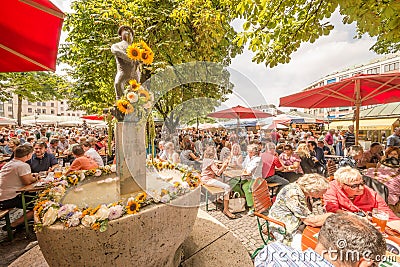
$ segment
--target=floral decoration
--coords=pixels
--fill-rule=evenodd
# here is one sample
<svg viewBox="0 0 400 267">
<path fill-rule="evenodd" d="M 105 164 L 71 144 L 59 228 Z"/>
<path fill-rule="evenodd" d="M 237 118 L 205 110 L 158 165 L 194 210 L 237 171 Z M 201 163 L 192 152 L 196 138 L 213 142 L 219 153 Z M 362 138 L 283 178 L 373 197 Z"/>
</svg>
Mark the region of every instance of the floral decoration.
<svg viewBox="0 0 400 267">
<path fill-rule="evenodd" d="M 67 227 L 73 227 L 82 226 L 103 232 L 107 230 L 108 222 L 119 218 L 126 215 L 136 214 L 145 206 L 156 203 L 167 203 L 179 196 L 183 195 L 198 185 L 198 176 L 189 169 L 184 166 L 177 166 L 167 163 L 163 163 L 160 168 L 165 167 L 179 169 L 183 174 L 182 182 L 176 182 L 168 187 L 159 191 L 139 192 L 135 195 L 129 198 L 124 202 L 120 201 L 118 202 L 100 205 L 96 207 L 88 207 L 80 208 L 73 204 L 61 204 L 60 202 L 67 189 L 75 186 L 81 181 L 88 177 L 108 175 L 112 172 L 112 166 L 106 166 L 97 169 L 86 171 L 79 171 L 68 174 L 47 183 L 47 188 L 39 194 L 34 207 L 35 217 L 35 230 L 38 231 L 43 227 L 49 226 L 60 221 Z M 108 178 L 103 181 L 108 182 L 106 181 L 113 178 Z"/>
</svg>

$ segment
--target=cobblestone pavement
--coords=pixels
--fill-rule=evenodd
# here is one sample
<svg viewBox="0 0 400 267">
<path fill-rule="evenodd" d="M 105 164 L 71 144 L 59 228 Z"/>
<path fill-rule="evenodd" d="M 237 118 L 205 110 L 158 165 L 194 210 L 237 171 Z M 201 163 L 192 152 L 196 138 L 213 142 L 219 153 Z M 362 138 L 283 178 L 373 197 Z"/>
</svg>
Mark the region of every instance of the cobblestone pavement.
<svg viewBox="0 0 400 267">
<path fill-rule="evenodd" d="M 214 217 L 228 228 L 243 244 L 249 253 L 250 255 L 259 247 L 263 244 L 263 242 L 259 234 L 256 217 L 247 215 L 247 211 L 240 213 L 235 214 L 241 217 L 233 220 L 224 215 L 220 209 L 218 210 L 208 211 L 207 213 Z M 209 209 L 212 209 L 216 208 L 214 204 L 209 205 Z M 205 203 L 202 202 L 201 209 L 205 210 Z"/>
</svg>

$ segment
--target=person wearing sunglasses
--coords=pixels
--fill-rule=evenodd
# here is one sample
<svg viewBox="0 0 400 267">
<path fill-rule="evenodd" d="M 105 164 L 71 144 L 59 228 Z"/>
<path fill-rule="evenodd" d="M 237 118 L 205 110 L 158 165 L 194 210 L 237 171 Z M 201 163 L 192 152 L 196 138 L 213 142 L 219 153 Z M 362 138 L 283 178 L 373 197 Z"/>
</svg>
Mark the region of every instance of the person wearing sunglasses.
<svg viewBox="0 0 400 267">
<path fill-rule="evenodd" d="M 370 212 L 375 208 L 389 212 L 389 220 L 400 220 L 390 209 L 383 198 L 375 191 L 366 185 L 365 184 L 362 176 L 358 170 L 348 166 L 346 167 L 342 167 L 337 170 L 334 175 L 334 180 L 330 182 L 330 187 L 324 195 L 324 201 L 326 205 L 326 211 L 335 213 L 338 212 L 350 212 L 358 214 L 364 214 Z"/>
</svg>

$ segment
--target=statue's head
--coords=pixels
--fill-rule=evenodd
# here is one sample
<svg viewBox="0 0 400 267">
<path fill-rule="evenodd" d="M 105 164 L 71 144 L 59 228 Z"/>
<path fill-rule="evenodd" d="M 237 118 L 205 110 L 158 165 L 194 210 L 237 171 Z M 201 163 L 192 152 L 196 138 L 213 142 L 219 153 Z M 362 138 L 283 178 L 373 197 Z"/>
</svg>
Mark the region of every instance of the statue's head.
<svg viewBox="0 0 400 267">
<path fill-rule="evenodd" d="M 130 43 L 133 41 L 133 37 L 134 33 L 132 28 L 128 26 L 124 25 L 118 29 L 118 35 L 124 40 Z"/>
</svg>

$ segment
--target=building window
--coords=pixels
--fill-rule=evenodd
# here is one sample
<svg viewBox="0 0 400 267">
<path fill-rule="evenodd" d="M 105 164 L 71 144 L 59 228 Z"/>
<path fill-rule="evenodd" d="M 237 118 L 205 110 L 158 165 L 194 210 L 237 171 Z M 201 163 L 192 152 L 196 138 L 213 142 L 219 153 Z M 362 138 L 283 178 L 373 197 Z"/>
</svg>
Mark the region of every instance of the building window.
<svg viewBox="0 0 400 267">
<path fill-rule="evenodd" d="M 42 102 L 42 106 L 46 106 L 46 103 L 44 102 Z"/>
<path fill-rule="evenodd" d="M 42 113 L 45 114 L 46 114 L 46 109 L 42 109 Z"/>
<path fill-rule="evenodd" d="M 377 68 L 372 68 L 367 70 L 366 73 L 367 74 L 379 74 L 380 72 L 380 67 L 375 67 Z"/>
<path fill-rule="evenodd" d="M 344 79 L 350 77 L 348 75 L 344 75 L 339 77 L 339 81 L 343 80 Z"/>
<path fill-rule="evenodd" d="M 62 107 L 59 108 L 61 109 L 59 110 L 64 111 L 64 108 Z"/>
<path fill-rule="evenodd" d="M 55 114 L 55 112 L 53 108 L 51 111 L 51 114 Z"/>
<path fill-rule="evenodd" d="M 351 76 L 355 76 L 362 73 L 361 71 L 357 71 L 359 72 L 355 72 L 351 74 Z"/>
<path fill-rule="evenodd" d="M 399 62 L 392 62 L 394 63 L 386 64 L 384 67 L 384 72 L 388 72 L 392 71 L 399 70 Z"/>
<path fill-rule="evenodd" d="M 51 107 L 54 107 L 54 103 L 52 103 L 54 102 L 50 103 Z"/>
<path fill-rule="evenodd" d="M 41 102 L 37 102 L 37 106 L 41 106 Z"/>
<path fill-rule="evenodd" d="M 32 104 L 30 101 L 27 101 L 28 106 L 29 105 L 33 105 Z"/>
<path fill-rule="evenodd" d="M 349 107 L 340 107 L 339 106 L 338 111 L 348 111 L 349 109 Z"/>
<path fill-rule="evenodd" d="M 28 108 L 28 113 L 32 113 L 32 108 Z"/>
<path fill-rule="evenodd" d="M 7 103 L 12 104 L 13 103 L 12 99 L 9 99 L 7 102 Z"/>
<path fill-rule="evenodd" d="M 8 106 L 8 112 L 12 112 L 13 111 L 13 107 L 12 106 Z"/>
</svg>

